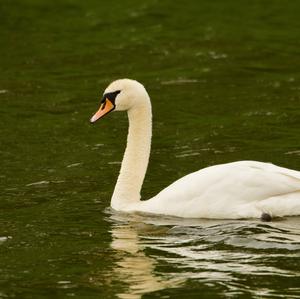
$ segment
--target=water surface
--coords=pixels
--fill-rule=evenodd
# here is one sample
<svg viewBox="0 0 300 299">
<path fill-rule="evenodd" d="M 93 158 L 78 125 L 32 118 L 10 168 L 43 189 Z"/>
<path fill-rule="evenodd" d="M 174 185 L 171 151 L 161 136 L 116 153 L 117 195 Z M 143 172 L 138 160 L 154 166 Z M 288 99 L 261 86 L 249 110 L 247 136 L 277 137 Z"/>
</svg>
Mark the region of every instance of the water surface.
<svg viewBox="0 0 300 299">
<path fill-rule="evenodd" d="M 152 99 L 154 116 L 153 147 L 148 171 L 143 188 L 143 198 L 148 198 L 181 176 L 208 165 L 246 159 L 270 162 L 286 167 L 300 170 L 299 126 L 300 120 L 300 62 L 299 58 L 300 36 L 299 3 L 278 1 L 190 1 L 186 3 L 150 0 L 102 1 L 74 1 L 3 0 L 0 4 L 1 19 L 0 76 L 0 158 L 1 162 L 0 185 L 0 298 L 200 298 L 251 298 L 299 298 L 300 217 L 284 218 L 267 224 L 257 220 L 237 221 L 186 220 L 165 217 L 131 216 L 115 213 L 108 208 L 126 141 L 127 119 L 125 114 L 114 113 L 93 127 L 87 122 L 97 107 L 102 91 L 111 80 L 124 77 L 134 78 L 144 83 Z"/>
</svg>

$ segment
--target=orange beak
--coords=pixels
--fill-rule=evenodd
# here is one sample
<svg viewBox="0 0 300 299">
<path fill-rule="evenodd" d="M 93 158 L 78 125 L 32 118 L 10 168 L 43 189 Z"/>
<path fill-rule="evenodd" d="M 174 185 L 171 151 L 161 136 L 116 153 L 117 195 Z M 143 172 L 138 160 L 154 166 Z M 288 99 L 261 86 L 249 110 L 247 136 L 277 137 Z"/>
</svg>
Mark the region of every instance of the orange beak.
<svg viewBox="0 0 300 299">
<path fill-rule="evenodd" d="M 97 122 L 96 121 L 104 116 L 113 110 L 114 110 L 115 107 L 113 103 L 107 98 L 106 98 L 105 102 L 102 103 L 99 109 L 93 116 L 90 120 L 91 123 Z"/>
</svg>

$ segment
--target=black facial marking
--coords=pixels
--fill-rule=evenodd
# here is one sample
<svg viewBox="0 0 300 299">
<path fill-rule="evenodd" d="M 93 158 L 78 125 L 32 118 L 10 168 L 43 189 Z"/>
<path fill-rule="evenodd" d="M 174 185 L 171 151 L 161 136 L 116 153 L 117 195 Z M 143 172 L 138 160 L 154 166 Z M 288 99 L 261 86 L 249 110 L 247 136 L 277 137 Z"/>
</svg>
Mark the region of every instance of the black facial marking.
<svg viewBox="0 0 300 299">
<path fill-rule="evenodd" d="M 102 104 L 103 102 L 105 106 L 105 100 L 108 99 L 115 105 L 115 101 L 116 97 L 121 91 L 122 90 L 118 90 L 113 92 L 107 93 L 104 94 L 102 99 L 101 102 Z"/>
</svg>

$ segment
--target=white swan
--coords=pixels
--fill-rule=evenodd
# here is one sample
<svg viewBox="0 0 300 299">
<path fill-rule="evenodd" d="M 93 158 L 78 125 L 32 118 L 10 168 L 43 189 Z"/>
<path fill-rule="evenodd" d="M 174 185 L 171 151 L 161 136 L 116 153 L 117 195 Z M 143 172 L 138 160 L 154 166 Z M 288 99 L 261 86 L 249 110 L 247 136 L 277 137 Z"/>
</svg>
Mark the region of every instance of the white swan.
<svg viewBox="0 0 300 299">
<path fill-rule="evenodd" d="M 261 218 L 268 221 L 275 216 L 283 216 L 300 215 L 300 172 L 276 166 L 272 164 L 253 161 L 242 161 L 208 167 L 187 175 L 176 181 L 149 200 L 140 201 L 140 192 L 147 168 L 150 154 L 152 127 L 152 121 L 151 104 L 149 96 L 143 85 L 136 81 L 128 79 L 121 79 L 111 83 L 105 91 L 100 108 L 91 119 L 92 123 L 112 111 L 127 111 L 129 120 L 129 129 L 126 148 L 122 163 L 120 172 L 111 201 L 111 207 L 115 210 L 129 212 L 142 212 L 190 218 L 217 218 L 222 219 Z"/>
</svg>

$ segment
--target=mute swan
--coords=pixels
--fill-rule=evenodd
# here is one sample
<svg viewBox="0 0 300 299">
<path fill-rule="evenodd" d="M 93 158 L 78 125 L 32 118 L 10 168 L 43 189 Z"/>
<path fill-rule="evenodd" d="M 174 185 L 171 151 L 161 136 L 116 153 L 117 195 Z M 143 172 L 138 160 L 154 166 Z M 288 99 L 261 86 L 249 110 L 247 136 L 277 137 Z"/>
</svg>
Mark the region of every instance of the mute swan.
<svg viewBox="0 0 300 299">
<path fill-rule="evenodd" d="M 241 161 L 208 167 L 187 175 L 176 181 L 149 200 L 140 201 L 140 192 L 147 168 L 150 154 L 152 127 L 152 119 L 151 104 L 149 96 L 143 85 L 135 80 L 121 79 L 113 82 L 106 88 L 99 109 L 90 120 L 91 124 L 112 111 L 127 111 L 129 122 L 129 129 L 126 148 L 117 182 L 111 200 L 111 206 L 114 210 L 128 212 L 141 212 L 191 218 L 237 219 L 246 218 L 259 218 L 268 221 L 275 216 L 283 216 L 300 215 L 300 172 L 277 166 L 272 164 L 253 161 Z"/>
</svg>

